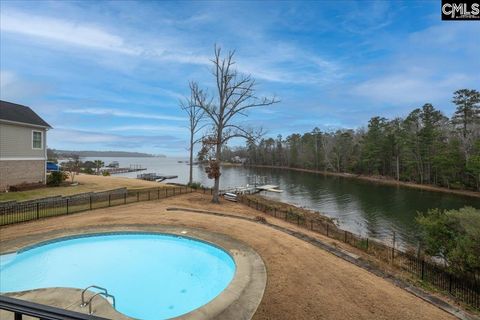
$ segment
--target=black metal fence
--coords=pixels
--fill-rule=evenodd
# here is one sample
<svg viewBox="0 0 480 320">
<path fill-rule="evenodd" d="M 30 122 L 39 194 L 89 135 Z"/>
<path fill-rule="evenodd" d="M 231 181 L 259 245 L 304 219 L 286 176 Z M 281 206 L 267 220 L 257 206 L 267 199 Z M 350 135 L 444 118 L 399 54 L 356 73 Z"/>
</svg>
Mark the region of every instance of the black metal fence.
<svg viewBox="0 0 480 320">
<path fill-rule="evenodd" d="M 321 219 L 317 219 L 308 217 L 291 209 L 283 209 L 267 203 L 263 203 L 257 199 L 251 199 L 247 196 L 237 196 L 238 201 L 269 215 L 278 218 L 323 235 L 343 242 L 353 246 L 392 264 L 416 276 L 422 280 L 447 293 L 453 297 L 477 309 L 480 309 L 480 280 L 478 276 L 458 275 L 453 274 L 441 266 L 433 262 L 409 253 L 401 251 L 396 248 L 377 241 L 348 232 L 339 228 L 334 224 Z"/>
<path fill-rule="evenodd" d="M 192 192 L 191 188 L 183 186 L 171 186 L 162 188 L 153 188 L 130 190 L 123 188 L 101 192 L 80 194 L 64 197 L 60 196 L 20 202 L 13 201 L 0 203 L 0 226 L 55 216 L 65 215 L 83 211 L 91 210 L 142 201 L 157 200 L 173 196 Z"/>
</svg>

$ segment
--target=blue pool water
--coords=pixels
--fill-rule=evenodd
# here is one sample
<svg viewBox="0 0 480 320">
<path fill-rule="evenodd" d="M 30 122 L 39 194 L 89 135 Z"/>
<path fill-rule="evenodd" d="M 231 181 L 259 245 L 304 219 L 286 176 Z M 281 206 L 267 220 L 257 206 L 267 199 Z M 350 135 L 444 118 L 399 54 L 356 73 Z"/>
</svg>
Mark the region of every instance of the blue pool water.
<svg viewBox="0 0 480 320">
<path fill-rule="evenodd" d="M 93 284 L 107 288 L 109 292 L 115 296 L 117 310 L 131 317 L 149 320 L 166 319 L 187 313 L 209 302 L 225 289 L 234 277 L 236 266 L 231 256 L 221 249 L 203 242 L 177 236 L 160 234 L 109 234 L 67 239 L 43 245 L 15 254 L 0 256 L 0 293 L 51 287 L 61 287 L 84 288 Z"/>
</svg>

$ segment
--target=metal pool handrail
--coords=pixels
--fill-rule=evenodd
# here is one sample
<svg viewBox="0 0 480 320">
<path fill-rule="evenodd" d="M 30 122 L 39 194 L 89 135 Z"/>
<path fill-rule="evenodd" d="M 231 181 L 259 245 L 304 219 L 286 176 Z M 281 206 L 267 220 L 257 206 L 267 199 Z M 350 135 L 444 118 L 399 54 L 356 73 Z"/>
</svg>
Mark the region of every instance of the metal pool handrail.
<svg viewBox="0 0 480 320">
<path fill-rule="evenodd" d="M 112 299 L 114 309 L 116 307 L 115 298 L 113 295 L 109 294 L 107 289 L 96 285 L 90 285 L 82 291 L 81 296 L 81 297 L 82 302 L 80 306 L 83 307 L 90 305 L 89 310 L 91 310 L 90 302 L 91 302 L 94 297 L 100 294 L 103 294 L 106 298 L 111 297 Z M 103 291 L 98 293 L 97 293 L 93 296 L 92 296 L 87 303 L 85 300 L 85 293 L 89 288 L 93 288 L 98 289 Z"/>
<path fill-rule="evenodd" d="M 92 302 L 95 297 L 101 295 L 105 295 L 106 298 L 111 297 L 113 301 L 113 305 L 115 309 L 115 298 L 114 296 L 104 292 L 98 292 L 91 297 L 87 303 L 89 307 L 89 314 L 92 315 Z"/>
</svg>

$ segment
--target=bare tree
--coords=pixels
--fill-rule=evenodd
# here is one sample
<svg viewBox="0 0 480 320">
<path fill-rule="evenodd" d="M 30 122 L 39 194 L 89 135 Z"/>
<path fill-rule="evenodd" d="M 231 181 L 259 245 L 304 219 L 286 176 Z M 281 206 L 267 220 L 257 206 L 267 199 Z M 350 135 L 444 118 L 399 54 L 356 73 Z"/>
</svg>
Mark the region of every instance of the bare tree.
<svg viewBox="0 0 480 320">
<path fill-rule="evenodd" d="M 79 155 L 74 154 L 71 156 L 71 160 L 66 163 L 63 165 L 62 165 L 65 170 L 68 171 L 69 176 L 71 180 L 71 183 L 74 183 L 74 179 L 77 174 L 79 173 L 80 169 L 80 164 Z"/>
<path fill-rule="evenodd" d="M 254 140 L 261 135 L 261 130 L 256 131 L 245 127 L 235 121 L 238 116 L 247 116 L 246 112 L 253 108 L 267 106 L 279 102 L 276 98 L 259 98 L 255 95 L 256 81 L 249 75 L 244 75 L 240 73 L 233 67 L 235 63 L 233 59 L 235 52 L 231 51 L 223 58 L 221 54 L 221 48 L 215 46 L 215 56 L 213 60 L 213 68 L 212 72 L 216 83 L 216 95 L 209 95 L 207 91 L 200 89 L 196 83 L 192 82 L 190 86 L 195 102 L 205 113 L 205 114 L 211 121 L 212 128 L 210 134 L 204 138 L 203 142 L 213 149 L 215 157 L 210 159 L 210 164 L 208 170 L 209 177 L 215 180 L 214 184 L 213 197 L 212 202 L 219 203 L 219 184 L 221 155 L 222 147 L 231 139 L 235 137 L 240 137 L 249 140 Z"/>
<path fill-rule="evenodd" d="M 186 98 L 182 101 L 180 101 L 180 105 L 181 109 L 185 111 L 189 118 L 189 124 L 188 128 L 190 132 L 189 151 L 189 184 L 191 185 L 193 182 L 193 153 L 195 144 L 201 141 L 201 139 L 195 139 L 195 135 L 202 129 L 206 126 L 200 124 L 205 114 L 204 110 L 195 103 L 195 99 L 193 93 L 193 83 L 190 83 L 190 88 L 191 94 L 190 98 Z"/>
</svg>

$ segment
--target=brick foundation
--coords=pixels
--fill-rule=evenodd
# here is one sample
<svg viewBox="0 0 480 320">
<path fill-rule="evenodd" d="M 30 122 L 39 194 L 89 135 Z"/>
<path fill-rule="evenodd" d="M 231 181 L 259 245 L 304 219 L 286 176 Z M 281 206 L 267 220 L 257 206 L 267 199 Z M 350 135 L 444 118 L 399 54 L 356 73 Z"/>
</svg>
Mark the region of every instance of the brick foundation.
<svg viewBox="0 0 480 320">
<path fill-rule="evenodd" d="M 46 160 L 0 160 L 0 192 L 5 191 L 9 186 L 16 185 L 24 183 L 36 183 L 40 182 L 45 183 L 45 172 Z"/>
</svg>

